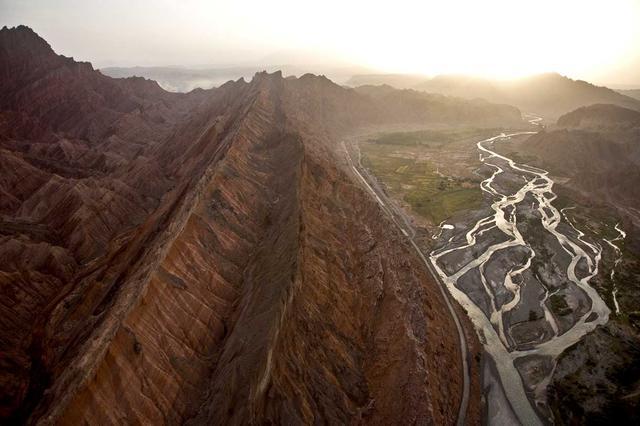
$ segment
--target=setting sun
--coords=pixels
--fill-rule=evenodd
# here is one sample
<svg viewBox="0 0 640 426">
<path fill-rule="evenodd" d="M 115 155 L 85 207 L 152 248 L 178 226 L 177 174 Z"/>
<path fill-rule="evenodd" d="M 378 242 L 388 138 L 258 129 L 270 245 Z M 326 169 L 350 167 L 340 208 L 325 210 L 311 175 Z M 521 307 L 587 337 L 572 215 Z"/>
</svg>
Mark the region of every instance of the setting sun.
<svg viewBox="0 0 640 426">
<path fill-rule="evenodd" d="M 622 81 L 631 80 L 635 70 L 630 69 L 640 58 L 640 2 L 636 0 L 588 1 L 573 0 L 563 1 L 544 0 L 533 2 L 498 0 L 409 1 L 399 0 L 393 2 L 332 0 L 308 3 L 291 0 L 230 2 L 196 0 L 182 1 L 133 2 L 120 0 L 96 4 L 71 0 L 52 2 L 37 0 L 16 3 L 14 7 L 3 11 L 7 24 L 18 23 L 37 6 L 38 13 L 30 16 L 33 24 L 66 55 L 86 58 L 98 65 L 207 65 L 278 61 L 282 64 L 299 62 L 334 63 L 362 66 L 381 72 L 424 74 L 460 73 L 503 78 L 553 71 L 577 77 Z M 67 22 L 77 22 L 78 26 L 69 26 Z"/>
<path fill-rule="evenodd" d="M 543 72 L 554 71 L 569 75 L 589 76 L 615 66 L 627 55 L 640 53 L 639 2 L 625 1 L 600 2 L 594 1 L 545 1 L 529 2 L 491 0 L 485 1 L 421 2 L 410 3 L 394 2 L 396 9 L 390 14 L 388 10 L 380 9 L 371 18 L 371 11 L 361 24 L 354 24 L 354 31 L 365 31 L 366 39 L 358 38 L 350 48 L 352 55 L 368 65 L 391 72 L 436 74 L 445 73 L 477 74 L 489 77 L 514 77 Z M 358 14 L 354 9 L 351 16 Z"/>
</svg>

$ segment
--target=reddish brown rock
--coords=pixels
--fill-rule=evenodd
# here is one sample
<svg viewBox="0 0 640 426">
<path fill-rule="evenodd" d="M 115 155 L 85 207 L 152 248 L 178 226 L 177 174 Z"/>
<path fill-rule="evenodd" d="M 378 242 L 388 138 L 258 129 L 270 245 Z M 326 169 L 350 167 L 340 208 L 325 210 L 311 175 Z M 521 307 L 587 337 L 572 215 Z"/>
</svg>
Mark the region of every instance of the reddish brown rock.
<svg viewBox="0 0 640 426">
<path fill-rule="evenodd" d="M 480 124 L 519 120 L 519 113 L 508 107 L 484 107 L 458 100 L 441 103 L 415 93 L 370 94 L 342 88 L 323 77 L 309 76 L 284 80 L 280 74 L 257 74 L 251 82 L 230 82 L 217 89 L 174 95 L 143 79 L 110 79 L 93 70 L 90 65 L 56 55 L 45 42 L 25 26 L 0 31 L 0 210 L 0 321 L 0 417 L 9 422 L 50 424 L 109 423 L 387 423 L 409 422 L 447 424 L 456 421 L 462 378 L 456 330 L 434 281 L 370 196 L 356 184 L 339 149 L 339 136 L 361 126 L 456 121 L 464 110 L 464 122 Z M 478 422 L 476 385 L 469 422 Z M 417 109 L 407 120 L 405 98 Z"/>
</svg>

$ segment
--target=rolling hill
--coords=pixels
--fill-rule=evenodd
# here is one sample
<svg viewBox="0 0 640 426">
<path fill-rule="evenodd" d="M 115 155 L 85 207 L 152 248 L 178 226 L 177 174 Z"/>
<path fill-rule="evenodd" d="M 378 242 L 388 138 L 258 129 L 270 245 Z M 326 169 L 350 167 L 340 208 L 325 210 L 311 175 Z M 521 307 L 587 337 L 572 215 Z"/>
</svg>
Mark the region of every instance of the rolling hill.
<svg viewBox="0 0 640 426">
<path fill-rule="evenodd" d="M 388 84 L 397 88 L 411 88 L 425 92 L 470 99 L 480 98 L 493 103 L 513 105 L 524 111 L 541 115 L 548 121 L 553 121 L 562 115 L 580 107 L 601 103 L 613 104 L 630 109 L 640 110 L 640 101 L 605 87 L 596 86 L 584 81 L 574 80 L 556 73 L 549 73 L 516 80 L 494 80 L 456 75 L 442 75 L 416 83 L 416 76 L 359 76 L 352 79 L 349 83 L 357 85 L 362 82 L 368 85 L 379 85 Z"/>
</svg>

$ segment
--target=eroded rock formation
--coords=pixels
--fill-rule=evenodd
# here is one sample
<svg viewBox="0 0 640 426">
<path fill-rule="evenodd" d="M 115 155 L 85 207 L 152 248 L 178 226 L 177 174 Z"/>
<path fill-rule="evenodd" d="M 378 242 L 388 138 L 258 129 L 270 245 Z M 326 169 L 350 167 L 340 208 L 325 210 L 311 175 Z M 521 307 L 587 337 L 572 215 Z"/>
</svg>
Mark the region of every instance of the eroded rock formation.
<svg viewBox="0 0 640 426">
<path fill-rule="evenodd" d="M 461 395 L 461 363 L 455 328 L 435 283 L 398 232 L 352 176 L 339 152 L 338 136 L 362 126 L 455 121 L 464 110 L 464 122 L 482 125 L 519 122 L 517 109 L 447 100 L 445 109 L 426 95 L 385 93 L 379 96 L 342 88 L 323 77 L 282 78 L 281 74 L 257 74 L 251 82 L 230 82 L 216 89 L 179 94 L 165 92 L 153 82 L 139 78 L 110 79 L 90 66 L 55 54 L 47 43 L 26 27 L 0 30 L 0 364 L 0 418 L 4 422 L 54 424 L 100 423 L 229 424 L 252 423 L 454 423 Z M 473 395 L 468 422 L 478 422 L 478 392 Z"/>
</svg>

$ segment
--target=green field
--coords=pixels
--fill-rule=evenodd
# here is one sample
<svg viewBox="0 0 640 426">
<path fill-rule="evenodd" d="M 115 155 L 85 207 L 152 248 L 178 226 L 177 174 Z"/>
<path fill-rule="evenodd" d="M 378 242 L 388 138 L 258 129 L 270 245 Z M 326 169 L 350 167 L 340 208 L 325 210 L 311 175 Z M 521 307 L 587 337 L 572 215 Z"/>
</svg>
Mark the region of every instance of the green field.
<svg viewBox="0 0 640 426">
<path fill-rule="evenodd" d="M 360 145 L 363 155 L 363 163 L 387 188 L 394 197 L 402 199 L 410 205 L 413 211 L 436 225 L 459 211 L 479 207 L 482 197 L 478 179 L 453 175 L 450 168 L 444 167 L 439 171 L 433 161 L 428 161 L 429 155 L 436 156 L 440 159 L 447 155 L 447 147 L 464 138 L 469 138 L 478 134 L 478 131 L 467 130 L 451 132 L 427 131 L 385 134 Z"/>
<path fill-rule="evenodd" d="M 461 129 L 444 131 L 430 130 L 425 130 L 406 132 L 398 132 L 381 134 L 369 141 L 376 144 L 391 145 L 398 145 L 413 146 L 422 145 L 441 146 L 467 138 L 487 135 L 488 136 L 497 133 L 499 129 L 475 129 Z"/>
</svg>

